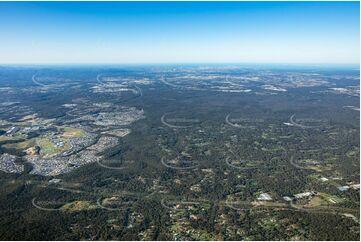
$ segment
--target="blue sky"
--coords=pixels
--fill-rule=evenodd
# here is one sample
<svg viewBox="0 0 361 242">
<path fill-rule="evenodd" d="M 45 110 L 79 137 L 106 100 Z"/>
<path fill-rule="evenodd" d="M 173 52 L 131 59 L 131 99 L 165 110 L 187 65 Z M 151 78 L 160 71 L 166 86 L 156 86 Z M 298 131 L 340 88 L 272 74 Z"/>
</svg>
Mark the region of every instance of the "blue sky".
<svg viewBox="0 0 361 242">
<path fill-rule="evenodd" d="M 359 63 L 360 7 L 358 2 L 0 2 L 0 63 L 25 63 L 29 64 L 38 63 L 52 64 L 59 63 L 210 63 L 250 63 L 349 64 Z"/>
</svg>

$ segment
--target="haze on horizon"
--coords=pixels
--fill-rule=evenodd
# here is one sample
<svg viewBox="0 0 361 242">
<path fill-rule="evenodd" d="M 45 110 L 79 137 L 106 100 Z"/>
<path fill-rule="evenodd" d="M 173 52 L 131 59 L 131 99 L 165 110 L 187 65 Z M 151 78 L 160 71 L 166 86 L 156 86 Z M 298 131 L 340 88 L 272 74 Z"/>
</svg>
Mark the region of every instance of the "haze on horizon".
<svg viewBox="0 0 361 242">
<path fill-rule="evenodd" d="M 0 2 L 0 27 L 2 34 L 0 40 L 0 64 L 30 64 L 41 63 L 45 64 L 66 63 L 232 63 L 268 63 L 337 64 L 359 64 L 360 23 L 359 2 Z"/>
</svg>

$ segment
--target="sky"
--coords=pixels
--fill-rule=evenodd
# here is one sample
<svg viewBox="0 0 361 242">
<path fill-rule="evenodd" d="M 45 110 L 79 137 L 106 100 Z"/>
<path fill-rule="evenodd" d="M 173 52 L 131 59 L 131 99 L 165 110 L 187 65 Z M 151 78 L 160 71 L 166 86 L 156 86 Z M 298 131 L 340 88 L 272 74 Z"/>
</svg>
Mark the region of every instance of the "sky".
<svg viewBox="0 0 361 242">
<path fill-rule="evenodd" d="M 309 64 L 358 64 L 360 59 L 360 9 L 359 2 L 0 2 L 0 64 L 76 64 L 187 63 L 258 63 Z"/>
</svg>

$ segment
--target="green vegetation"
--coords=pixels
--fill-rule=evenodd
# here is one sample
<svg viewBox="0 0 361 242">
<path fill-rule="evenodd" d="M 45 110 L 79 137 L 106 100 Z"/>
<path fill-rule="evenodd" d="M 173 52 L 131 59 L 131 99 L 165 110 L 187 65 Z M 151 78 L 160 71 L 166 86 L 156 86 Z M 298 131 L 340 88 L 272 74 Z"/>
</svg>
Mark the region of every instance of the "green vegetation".
<svg viewBox="0 0 361 242">
<path fill-rule="evenodd" d="M 343 107 L 359 105 L 359 96 L 332 94 L 328 92 L 330 86 L 347 85 L 335 80 L 341 76 L 352 86 L 360 85 L 358 80 L 347 76 L 358 76 L 358 72 L 330 70 L 270 70 L 273 74 L 251 69 L 202 68 L 186 67 L 168 69 L 164 67 L 105 68 L 44 68 L 36 71 L 44 76 L 42 82 L 51 84 L 46 89 L 30 82 L 35 70 L 30 68 L 15 70 L 0 67 L 3 86 L 14 88 L 12 92 L 0 91 L 5 99 L 20 102 L 11 106 L 0 106 L 1 131 L 0 140 L 0 154 L 7 163 L 12 156 L 16 157 L 14 164 L 26 165 L 23 173 L 1 172 L 0 185 L 0 239 L 6 240 L 359 240 L 359 189 L 359 112 Z M 38 170 L 56 169 L 61 158 L 68 159 L 63 174 L 46 176 L 33 174 L 35 164 L 46 164 Z M 29 165 L 24 148 L 39 146 L 40 154 L 31 157 L 40 159 Z M 309 78 L 306 72 L 313 78 L 315 73 L 329 84 L 307 87 Z M 283 92 L 264 90 L 262 86 L 268 82 L 288 90 Z M 224 82 L 227 75 L 235 90 L 247 88 L 250 92 L 223 92 L 231 85 Z M 163 124 L 160 118 L 164 115 L 174 126 L 187 124 L 187 128 L 174 128 Z M 138 85 L 143 95 L 137 95 L 135 81 L 149 79 L 148 84 Z M 6 136 L 5 132 L 17 125 L 22 129 L 12 136 Z M 101 80 L 109 85 L 100 84 L 95 78 L 101 72 L 109 76 Z M 257 200 L 263 192 L 271 197 L 270 201 Z M 167 81 L 173 86 L 160 81 L 161 73 L 166 73 Z M 127 112 L 122 117 L 121 110 L 131 107 L 138 111 Z M 42 210 L 31 204 L 35 197 L 38 205 L 51 210 Z M 293 114 L 300 127 L 289 122 Z M 137 113 L 145 116 L 128 123 Z M 117 92 L 116 84 L 121 89 L 131 89 L 135 91 Z M 322 125 L 316 128 L 302 128 L 302 125 Z M 305 197 L 295 197 L 305 193 Z"/>
</svg>

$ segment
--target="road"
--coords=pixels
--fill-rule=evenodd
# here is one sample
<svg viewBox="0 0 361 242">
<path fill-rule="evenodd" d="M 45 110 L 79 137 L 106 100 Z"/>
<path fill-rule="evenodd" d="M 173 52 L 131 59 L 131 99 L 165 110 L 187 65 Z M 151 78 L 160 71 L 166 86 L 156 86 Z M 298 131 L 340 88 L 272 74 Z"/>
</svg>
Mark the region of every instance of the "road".
<svg viewBox="0 0 361 242">
<path fill-rule="evenodd" d="M 177 128 L 175 129 L 182 128 L 187 128 L 193 126 L 191 125 L 186 126 L 174 125 L 170 124 L 165 121 L 165 118 L 166 114 L 163 114 L 161 118 L 161 122 L 165 125 L 171 128 Z"/>
<path fill-rule="evenodd" d="M 299 206 L 297 206 L 291 202 L 290 203 L 270 202 L 239 201 L 219 200 L 212 200 L 197 198 L 191 200 L 185 201 L 183 196 L 172 195 L 168 194 L 160 194 L 157 190 L 149 194 L 142 192 L 123 192 L 115 194 L 109 194 L 108 197 L 114 196 L 129 195 L 159 201 L 164 208 L 174 210 L 183 210 L 166 206 L 165 201 L 168 200 L 172 201 L 176 204 L 198 205 L 204 203 L 211 203 L 218 206 L 226 206 L 232 209 L 241 211 L 248 210 L 273 210 L 286 211 L 284 210 L 299 212 L 322 214 L 328 214 L 344 216 L 358 222 L 353 214 L 358 214 L 360 210 L 356 209 L 329 206 L 325 207 L 321 206 L 313 208 L 306 208 Z M 97 204 L 100 208 L 112 211 L 118 211 L 125 208 L 109 208 L 102 205 L 101 201 L 105 194 L 100 194 L 81 191 L 82 193 L 89 194 L 96 197 L 101 197 L 97 199 Z M 61 209 L 46 208 L 39 206 L 36 202 L 36 198 L 32 198 L 32 204 L 35 208 L 46 211 L 57 211 Z M 59 187 L 53 187 L 49 186 L 46 188 L 52 188 L 77 193 L 81 190 L 70 189 Z M 236 207 L 240 205 L 244 207 Z M 129 203 L 126 204 L 129 208 Z"/>
<path fill-rule="evenodd" d="M 33 75 L 32 77 L 32 81 L 37 85 L 41 86 L 46 87 L 47 85 L 41 83 L 36 80 L 36 75 Z"/>
<path fill-rule="evenodd" d="M 129 167 L 113 167 L 102 164 L 99 160 L 99 158 L 96 162 L 98 165 L 102 167 L 107 169 L 118 170 L 122 170 L 127 168 Z"/>
<path fill-rule="evenodd" d="M 306 170 L 312 170 L 312 169 L 304 167 L 303 167 L 299 165 L 294 162 L 294 155 L 292 155 L 289 161 L 290 161 L 290 164 L 296 168 Z"/>
<path fill-rule="evenodd" d="M 230 114 L 228 114 L 225 119 L 226 123 L 233 127 L 238 128 L 247 128 L 247 126 L 243 126 L 238 124 L 235 124 L 229 121 L 229 118 Z"/>
<path fill-rule="evenodd" d="M 171 166 L 164 161 L 164 157 L 161 158 L 161 163 L 165 166 L 169 168 L 175 169 L 178 170 L 185 170 L 197 168 L 199 165 L 200 164 L 192 165 L 194 166 L 184 167 L 177 167 Z"/>
<path fill-rule="evenodd" d="M 289 118 L 291 124 L 298 127 L 306 129 L 309 128 L 317 128 L 321 127 L 321 125 L 315 126 L 308 126 L 296 123 L 293 118 L 294 118 L 295 114 L 293 114 L 290 118 L 290 120 Z"/>
</svg>

